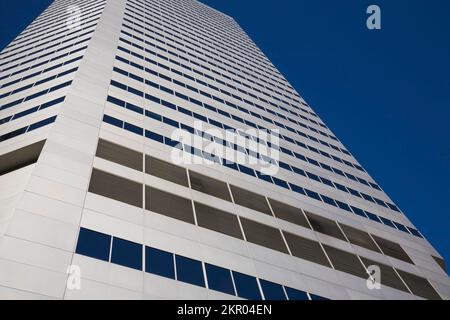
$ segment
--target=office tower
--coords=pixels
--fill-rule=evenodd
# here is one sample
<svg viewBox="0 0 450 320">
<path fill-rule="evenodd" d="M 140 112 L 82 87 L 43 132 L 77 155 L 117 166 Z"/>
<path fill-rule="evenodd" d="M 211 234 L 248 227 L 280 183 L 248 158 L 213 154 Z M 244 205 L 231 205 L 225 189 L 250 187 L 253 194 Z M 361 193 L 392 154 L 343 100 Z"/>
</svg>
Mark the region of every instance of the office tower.
<svg viewBox="0 0 450 320">
<path fill-rule="evenodd" d="M 0 299 L 54 298 L 59 299 L 371 299 L 450 299 L 450 283 L 443 259 L 235 22 L 232 18 L 194 0 L 56 0 L 0 54 Z"/>
</svg>

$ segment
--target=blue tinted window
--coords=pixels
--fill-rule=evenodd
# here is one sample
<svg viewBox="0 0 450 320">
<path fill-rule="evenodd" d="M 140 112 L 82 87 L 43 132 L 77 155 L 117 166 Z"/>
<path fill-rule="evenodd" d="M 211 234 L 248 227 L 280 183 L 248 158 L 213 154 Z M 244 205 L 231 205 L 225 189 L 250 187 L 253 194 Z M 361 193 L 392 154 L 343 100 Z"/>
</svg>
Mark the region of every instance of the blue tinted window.
<svg viewBox="0 0 450 320">
<path fill-rule="evenodd" d="M 306 176 L 306 174 L 303 170 L 296 167 L 292 167 L 292 168 L 294 171 L 296 173 L 303 176 Z"/>
<path fill-rule="evenodd" d="M 164 137 L 160 135 L 150 131 L 146 130 L 145 132 L 145 136 L 150 139 L 155 141 L 163 143 L 164 141 Z"/>
<path fill-rule="evenodd" d="M 372 202 L 374 202 L 373 198 L 370 196 L 366 194 L 362 193 L 361 192 L 362 197 L 366 200 Z"/>
<path fill-rule="evenodd" d="M 137 113 L 142 114 L 144 113 L 144 110 L 141 108 L 137 106 L 130 103 L 127 103 L 126 106 L 127 109 Z"/>
<path fill-rule="evenodd" d="M 336 202 L 339 207 L 340 208 L 346 211 L 351 212 L 352 212 L 349 206 L 346 204 L 337 200 L 336 201 Z"/>
<path fill-rule="evenodd" d="M 115 98 L 111 96 L 108 96 L 107 101 L 117 105 L 123 107 L 125 106 L 125 102 L 119 99 Z"/>
<path fill-rule="evenodd" d="M 82 228 L 81 227 L 76 250 L 76 253 L 105 261 L 109 261 L 109 254 L 110 250 L 111 236 L 97 232 Z"/>
<path fill-rule="evenodd" d="M 347 188 L 349 192 L 353 195 L 357 197 L 361 197 L 361 196 L 358 191 L 355 190 L 350 188 Z"/>
<path fill-rule="evenodd" d="M 281 285 L 277 284 L 264 280 L 260 280 L 261 287 L 264 294 L 265 300 L 287 300 L 284 291 L 283 287 Z"/>
<path fill-rule="evenodd" d="M 345 186 L 342 185 L 335 182 L 334 185 L 335 183 L 336 188 L 344 192 L 348 193 L 348 192 Z"/>
<path fill-rule="evenodd" d="M 286 189 L 289 189 L 289 185 L 284 181 L 275 177 L 272 177 L 273 180 L 275 184 Z"/>
<path fill-rule="evenodd" d="M 319 201 L 321 201 L 320 196 L 319 198 L 319 194 L 317 194 L 317 193 L 307 189 L 305 189 L 305 191 L 308 196 L 309 197 L 315 199 Z"/>
<path fill-rule="evenodd" d="M 292 191 L 305 195 L 306 195 L 306 194 L 305 190 L 301 187 L 294 184 L 290 183 L 290 188 L 291 186 Z"/>
<path fill-rule="evenodd" d="M 309 300 L 308 296 L 306 292 L 302 291 L 287 287 L 285 287 L 286 292 L 288 296 L 289 300 L 301 300 L 299 301 Z"/>
<path fill-rule="evenodd" d="M 337 206 L 334 200 L 324 195 L 321 195 L 321 197 L 324 203 L 325 202 L 327 204 L 331 205 L 336 207 Z"/>
<path fill-rule="evenodd" d="M 419 231 L 415 229 L 411 228 L 408 227 L 409 231 L 415 236 L 422 238 L 423 238 L 423 237 Z"/>
<path fill-rule="evenodd" d="M 143 129 L 134 125 L 127 123 L 125 123 L 124 129 L 128 131 L 132 132 L 139 135 L 143 135 Z"/>
<path fill-rule="evenodd" d="M 0 142 L 3 141 L 14 138 L 15 137 L 23 134 L 26 133 L 27 129 L 26 127 L 25 127 L 3 135 L 1 136 L 0 137 Z"/>
<path fill-rule="evenodd" d="M 310 294 L 311 300 L 317 300 L 315 301 L 320 300 L 330 300 L 330 299 L 320 296 L 312 294 Z"/>
<path fill-rule="evenodd" d="M 205 287 L 202 264 L 201 262 L 188 258 L 176 255 L 176 260 L 177 280 L 191 284 L 199 286 Z"/>
<path fill-rule="evenodd" d="M 146 247 L 146 254 L 145 271 L 156 275 L 161 276 L 168 278 L 175 279 L 175 275 L 174 258 L 173 254 L 168 252 L 162 251 L 154 248 Z"/>
<path fill-rule="evenodd" d="M 113 245 L 112 249 L 111 262 L 120 265 L 138 270 L 142 270 L 142 245 L 125 240 L 118 238 L 113 238 Z"/>
<path fill-rule="evenodd" d="M 247 167 L 246 166 L 238 165 L 241 172 L 251 176 L 255 177 L 255 175 L 254 170 Z"/>
<path fill-rule="evenodd" d="M 262 299 L 257 282 L 256 278 L 251 276 L 245 275 L 238 272 L 233 271 L 233 275 L 235 283 L 238 296 L 249 300 L 260 300 Z"/>
<path fill-rule="evenodd" d="M 393 228 L 396 228 L 393 222 L 390 220 L 383 217 L 379 217 L 383 223 L 384 224 Z"/>
<path fill-rule="evenodd" d="M 363 217 L 367 217 L 364 211 L 358 208 L 351 206 L 351 208 L 355 214 L 360 216 Z"/>
<path fill-rule="evenodd" d="M 42 127 L 52 123 L 55 122 L 56 118 L 56 116 L 55 116 L 48 119 L 43 120 L 37 123 L 33 124 L 29 127 L 28 131 L 32 131 L 34 130 Z"/>
<path fill-rule="evenodd" d="M 123 121 L 117 119 L 107 115 L 104 115 L 104 117 L 103 121 L 110 124 L 120 128 L 124 127 L 123 126 Z"/>
<path fill-rule="evenodd" d="M 388 203 L 387 202 L 388 207 L 392 210 L 399 212 L 400 212 L 399 208 L 396 206 L 392 204 Z"/>
<path fill-rule="evenodd" d="M 395 222 L 394 223 L 395 225 L 399 230 L 404 232 L 409 233 L 408 229 L 403 225 L 399 223 Z"/>
<path fill-rule="evenodd" d="M 219 267 L 214 265 L 206 264 L 206 271 L 208 282 L 209 289 L 215 290 L 221 292 L 232 295 L 235 295 L 235 292 L 233 284 L 230 270 Z"/>
<path fill-rule="evenodd" d="M 267 182 L 272 183 L 273 183 L 273 182 L 270 176 L 266 175 L 263 174 L 258 171 L 256 171 L 258 178 Z"/>
<path fill-rule="evenodd" d="M 365 211 L 366 214 L 369 219 L 377 222 L 380 222 L 380 220 L 378 216 L 372 213 Z"/>
</svg>

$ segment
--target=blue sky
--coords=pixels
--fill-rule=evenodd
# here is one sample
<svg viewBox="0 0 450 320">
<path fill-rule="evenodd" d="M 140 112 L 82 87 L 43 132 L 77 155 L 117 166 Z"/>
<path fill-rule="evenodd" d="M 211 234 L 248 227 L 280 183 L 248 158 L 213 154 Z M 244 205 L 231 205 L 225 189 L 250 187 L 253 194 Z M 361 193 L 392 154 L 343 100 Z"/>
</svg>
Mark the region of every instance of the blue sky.
<svg viewBox="0 0 450 320">
<path fill-rule="evenodd" d="M 450 261 L 450 28 L 448 21 L 449 0 L 398 0 L 392 1 L 338 0 L 202 0 L 207 4 L 234 17 L 251 37 L 383 188 L 446 259 Z M 3 0 L 0 16 L 0 49 L 7 45 L 51 0 Z M 369 31 L 366 27 L 366 8 L 371 4 L 380 5 L 382 12 L 382 31 Z"/>
</svg>

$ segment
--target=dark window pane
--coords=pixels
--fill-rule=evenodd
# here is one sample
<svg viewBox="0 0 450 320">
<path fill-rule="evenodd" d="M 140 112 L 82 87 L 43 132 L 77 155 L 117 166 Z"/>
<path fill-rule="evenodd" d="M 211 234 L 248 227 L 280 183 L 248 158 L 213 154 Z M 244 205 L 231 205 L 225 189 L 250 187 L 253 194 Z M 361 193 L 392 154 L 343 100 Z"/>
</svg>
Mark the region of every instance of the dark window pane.
<svg viewBox="0 0 450 320">
<path fill-rule="evenodd" d="M 322 296 L 311 294 L 310 293 L 311 300 L 316 301 L 318 301 L 331 300 Z"/>
<path fill-rule="evenodd" d="M 142 208 L 143 197 L 142 192 L 142 185 L 136 182 L 125 179 L 99 170 L 94 169 L 92 174 L 89 191 L 96 194 Z"/>
<path fill-rule="evenodd" d="M 206 264 L 205 266 L 209 289 L 221 292 L 232 295 L 235 295 L 235 290 L 233 284 L 230 270 L 219 267 L 214 265 Z"/>
<path fill-rule="evenodd" d="M 381 271 L 381 284 L 384 285 L 409 293 L 409 291 L 399 277 L 393 268 L 375 261 L 362 257 L 361 258 L 366 268 L 370 266 L 374 265 L 379 267 Z"/>
<path fill-rule="evenodd" d="M 441 268 L 446 272 L 447 270 L 446 264 L 445 260 L 439 257 L 432 256 L 432 257 Z"/>
<path fill-rule="evenodd" d="M 251 192 L 234 186 L 230 186 L 233 196 L 235 203 L 242 206 L 264 213 L 268 215 L 272 215 L 272 214 L 268 205 L 265 197 Z"/>
<path fill-rule="evenodd" d="M 310 227 L 301 209 L 296 208 L 282 203 L 272 199 L 269 199 L 269 202 L 276 217 L 307 228 L 311 228 Z"/>
<path fill-rule="evenodd" d="M 409 263 L 414 264 L 413 262 L 404 250 L 400 245 L 394 242 L 379 237 L 374 235 L 372 235 L 372 236 L 383 252 L 384 254 L 389 256 Z"/>
<path fill-rule="evenodd" d="M 305 213 L 314 231 L 340 239 L 344 241 L 346 241 L 345 237 L 344 236 L 340 230 L 336 222 L 332 220 L 323 217 L 307 212 Z"/>
<path fill-rule="evenodd" d="M 284 290 L 282 286 L 278 284 L 264 280 L 260 280 L 260 282 L 265 299 L 266 300 L 287 300 Z"/>
<path fill-rule="evenodd" d="M 145 196 L 146 202 L 146 210 L 152 211 L 159 214 L 167 216 L 171 218 L 180 220 L 189 223 L 194 224 L 194 219 L 191 201 L 187 199 L 179 197 L 175 195 L 171 194 L 146 186 L 146 192 Z"/>
<path fill-rule="evenodd" d="M 143 154 L 135 151 L 110 142 L 102 139 L 100 139 L 98 144 L 96 156 L 119 164 L 139 171 L 143 171 Z"/>
<path fill-rule="evenodd" d="M 365 268 L 360 261 L 357 256 L 351 253 L 341 250 L 325 245 L 323 245 L 324 248 L 335 269 L 344 272 L 360 277 L 364 279 L 369 278 Z"/>
<path fill-rule="evenodd" d="M 38 142 L 33 144 L 19 149 L 0 156 L 0 176 L 6 174 L 24 167 L 34 163 L 38 160 L 45 142 L 45 140 Z"/>
<path fill-rule="evenodd" d="M 105 261 L 109 261 L 109 257 L 111 240 L 111 236 L 83 228 L 81 227 L 76 250 L 76 253 L 86 256 L 94 258 Z"/>
<path fill-rule="evenodd" d="M 233 276 L 235 283 L 238 296 L 245 299 L 252 300 L 260 300 L 262 299 L 260 291 L 257 282 L 256 278 L 248 275 L 245 275 L 241 273 L 233 271 Z"/>
<path fill-rule="evenodd" d="M 246 219 L 241 217 L 241 221 L 244 232 L 246 236 L 247 241 L 259 245 L 275 250 L 285 253 L 288 253 L 286 246 L 281 235 L 281 233 L 278 229 Z"/>
<path fill-rule="evenodd" d="M 380 252 L 380 251 L 377 246 L 368 233 L 357 229 L 346 225 L 340 224 L 340 226 L 350 242 L 351 243 L 373 251 Z"/>
<path fill-rule="evenodd" d="M 186 169 L 158 159 L 151 157 L 146 155 L 145 160 L 146 161 L 145 165 L 145 169 L 146 173 L 168 181 L 187 187 L 188 187 L 188 182 Z"/>
<path fill-rule="evenodd" d="M 160 250 L 154 248 L 146 247 L 145 259 L 146 259 L 145 266 L 145 271 L 156 275 L 172 279 L 175 279 L 174 256 L 172 253 L 167 252 Z"/>
<path fill-rule="evenodd" d="M 316 263 L 329 267 L 331 267 L 319 243 L 315 241 L 304 238 L 299 236 L 284 232 L 285 237 L 293 256 Z"/>
<path fill-rule="evenodd" d="M 239 239 L 243 239 L 242 233 L 239 224 L 237 216 L 233 214 L 229 213 L 195 202 L 196 213 L 198 226 L 208 229 L 222 233 Z"/>
<path fill-rule="evenodd" d="M 112 263 L 139 270 L 142 270 L 142 245 L 122 239 L 113 237 L 113 242 L 111 260 Z"/>
<path fill-rule="evenodd" d="M 288 296 L 289 300 L 295 300 L 302 301 L 309 300 L 309 298 L 306 292 L 302 291 L 287 287 L 285 287 L 286 292 Z"/>
<path fill-rule="evenodd" d="M 176 255 L 176 260 L 177 280 L 194 285 L 205 287 L 204 277 L 203 273 L 202 262 L 198 261 L 185 257 Z"/>
<path fill-rule="evenodd" d="M 190 180 L 192 189 L 227 201 L 231 201 L 231 199 L 228 188 L 227 184 L 225 183 L 208 177 L 191 171 L 189 171 Z"/>
<path fill-rule="evenodd" d="M 429 282 L 429 281 L 421 277 L 401 270 L 397 270 L 400 275 L 406 283 L 413 294 L 426 299 L 433 300 L 442 300 L 442 299 Z"/>
</svg>

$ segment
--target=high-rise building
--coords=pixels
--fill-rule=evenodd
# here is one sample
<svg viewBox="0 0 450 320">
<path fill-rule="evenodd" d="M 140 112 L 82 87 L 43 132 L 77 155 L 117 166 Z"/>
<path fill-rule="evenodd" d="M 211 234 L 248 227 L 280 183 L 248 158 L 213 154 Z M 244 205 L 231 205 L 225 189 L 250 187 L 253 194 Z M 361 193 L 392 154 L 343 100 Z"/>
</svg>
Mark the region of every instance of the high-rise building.
<svg viewBox="0 0 450 320">
<path fill-rule="evenodd" d="M 450 299 L 450 284 L 443 259 L 278 71 L 232 18 L 194 0 L 57 0 L 0 53 L 0 299 L 52 298 L 65 299 L 320 299 Z"/>
</svg>

